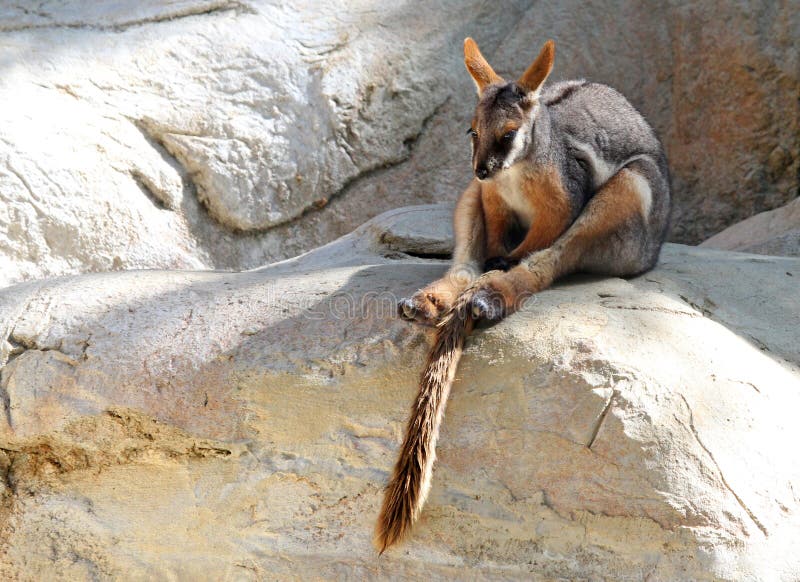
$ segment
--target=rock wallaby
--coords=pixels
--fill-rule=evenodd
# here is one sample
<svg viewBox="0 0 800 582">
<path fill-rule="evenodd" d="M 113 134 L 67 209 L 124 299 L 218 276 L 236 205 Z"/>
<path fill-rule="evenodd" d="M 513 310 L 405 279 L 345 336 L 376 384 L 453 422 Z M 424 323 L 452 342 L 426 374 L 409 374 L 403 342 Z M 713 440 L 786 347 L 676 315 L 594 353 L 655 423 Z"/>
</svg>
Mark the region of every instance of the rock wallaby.
<svg viewBox="0 0 800 582">
<path fill-rule="evenodd" d="M 462 347 L 476 320 L 497 320 L 519 309 L 527 298 L 569 273 L 584 272 L 623 277 L 639 274 L 654 267 L 667 232 L 670 213 L 670 190 L 667 163 L 662 146 L 648 123 L 620 93 L 605 85 L 578 80 L 544 86 L 554 63 L 554 42 L 547 41 L 536 59 L 517 81 L 507 82 L 495 73 L 470 37 L 464 43 L 465 65 L 475 83 L 479 99 L 468 133 L 472 146 L 472 164 L 475 177 L 457 202 L 454 217 L 455 244 L 452 265 L 445 276 L 398 303 L 400 316 L 436 327 L 435 340 L 427 359 L 400 453 L 385 495 L 376 530 L 375 544 L 381 553 L 408 533 L 419 515 L 429 490 L 438 432 Z"/>
</svg>

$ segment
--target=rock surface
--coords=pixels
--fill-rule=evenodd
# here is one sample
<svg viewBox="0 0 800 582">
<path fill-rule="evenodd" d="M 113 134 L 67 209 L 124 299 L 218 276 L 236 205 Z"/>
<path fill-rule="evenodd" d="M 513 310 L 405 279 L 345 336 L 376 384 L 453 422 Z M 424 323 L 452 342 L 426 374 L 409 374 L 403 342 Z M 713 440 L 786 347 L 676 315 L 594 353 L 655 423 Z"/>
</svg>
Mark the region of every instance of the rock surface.
<svg viewBox="0 0 800 582">
<path fill-rule="evenodd" d="M 498 12 L 493 2 L 409 0 L 392 6 L 365 1 L 278 4 L 264 0 L 187 0 L 97 3 L 50 0 L 29 9 L 18 3 L 0 5 L 0 98 L 5 105 L 0 112 L 0 285 L 69 273 L 140 268 L 251 268 L 300 253 L 341 236 L 377 213 L 409 203 L 453 201 L 469 180 L 469 149 L 463 134 L 473 109 L 474 91 L 460 58 L 462 38 L 473 34 L 501 73 L 512 75 L 524 69 L 546 37 L 558 42 L 556 78 L 583 76 L 618 87 L 645 113 L 663 137 L 671 160 L 677 204 L 673 240 L 695 242 L 757 212 L 780 206 L 797 195 L 800 142 L 798 91 L 800 13 L 789 4 L 664 3 L 637 7 L 617 0 L 600 4 L 508 2 Z"/>
<path fill-rule="evenodd" d="M 732 226 L 703 242 L 700 246 L 725 250 L 729 250 L 768 255 L 791 256 L 800 257 L 800 197 L 780 208 L 758 214 Z"/>
<path fill-rule="evenodd" d="M 791 580 L 800 578 L 800 558 L 793 550 L 800 535 L 800 429 L 795 416 L 800 407 L 798 259 L 757 256 L 667 245 L 657 270 L 631 280 L 574 277 L 539 295 L 521 311 L 500 324 L 477 331 L 466 348 L 444 425 L 431 497 L 412 539 L 378 559 L 370 545 L 371 531 L 425 353 L 427 332 L 393 317 L 395 294 L 406 294 L 443 272 L 443 261 L 413 255 L 440 255 L 450 247 L 448 206 L 406 208 L 382 216 L 344 238 L 298 258 L 244 273 L 150 271 L 81 276 L 18 285 L 0 292 L 0 496 L 0 574 L 4 578 L 252 579 L 301 577 L 338 578 L 419 577 L 442 579 Z"/>
<path fill-rule="evenodd" d="M 176 268 L 249 268 L 305 251 L 340 234 L 314 231 L 314 220 L 297 220 L 320 209 L 358 177 L 405 160 L 427 122 L 452 93 L 447 81 L 458 66 L 460 41 L 488 15 L 490 2 L 442 3 L 435 19 L 418 21 L 422 3 L 378 9 L 369 2 L 338 2 L 283 5 L 231 0 L 186 0 L 170 2 L 114 3 L 95 9 L 82 2 L 43 2 L 36 11 L 14 6 L 0 7 L 0 35 L 4 48 L 0 96 L 5 104 L 0 121 L 0 284 L 74 272 L 149 267 Z M 508 27 L 519 9 L 512 7 L 495 24 Z M 358 224 L 377 212 L 362 205 L 355 220 Z"/>
</svg>

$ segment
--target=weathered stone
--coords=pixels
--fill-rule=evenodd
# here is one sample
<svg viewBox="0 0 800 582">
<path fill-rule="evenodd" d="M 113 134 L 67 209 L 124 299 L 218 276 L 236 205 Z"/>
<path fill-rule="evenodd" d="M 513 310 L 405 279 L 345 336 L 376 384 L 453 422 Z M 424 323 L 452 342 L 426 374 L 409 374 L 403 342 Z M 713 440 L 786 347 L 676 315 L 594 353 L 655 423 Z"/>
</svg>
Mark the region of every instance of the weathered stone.
<svg viewBox="0 0 800 582">
<path fill-rule="evenodd" d="M 0 462 L 1 480 L 0 572 L 4 578 L 140 578 L 425 577 L 448 580 L 479 576 L 513 579 L 713 580 L 798 579 L 800 559 L 792 550 L 800 533 L 800 463 L 796 412 L 800 406 L 798 259 L 748 255 L 667 245 L 658 269 L 632 280 L 574 277 L 539 295 L 521 311 L 496 326 L 479 329 L 468 343 L 445 420 L 431 498 L 408 544 L 378 558 L 370 545 L 371 530 L 426 350 L 426 331 L 394 318 L 394 297 L 416 289 L 444 270 L 444 262 L 405 254 L 439 255 L 451 245 L 445 207 L 416 207 L 384 215 L 342 239 L 295 259 L 246 273 L 148 271 L 82 276 L 15 286 L 0 292 L 0 338 L 19 348 L 1 368 Z M 417 224 L 429 247 L 414 235 Z"/>
<path fill-rule="evenodd" d="M 758 214 L 728 228 L 703 242 L 700 246 L 719 249 L 769 255 L 792 256 L 800 257 L 800 197 L 783 207 Z"/>
<path fill-rule="evenodd" d="M 447 81 L 460 60 L 457 47 L 489 6 L 483 2 L 441 6 L 449 25 L 443 34 L 439 18 L 417 24 L 418 10 L 400 6 L 387 11 L 341 2 L 304 6 L 276 6 L 271 2 L 188 1 L 167 3 L 146 2 L 89 9 L 85 3 L 45 3 L 37 12 L 6 6 L 0 28 L 9 65 L 0 82 L 0 95 L 6 105 L 0 113 L 0 250 L 0 286 L 21 280 L 75 272 L 147 267 L 178 268 L 250 268 L 304 251 L 338 236 L 323 229 L 318 235 L 301 216 L 315 213 L 359 176 L 404 160 L 430 117 L 452 92 Z M 355 221 L 360 223 L 378 211 L 362 206 Z M 497 21 L 510 24 L 521 8 L 512 8 Z"/>
</svg>

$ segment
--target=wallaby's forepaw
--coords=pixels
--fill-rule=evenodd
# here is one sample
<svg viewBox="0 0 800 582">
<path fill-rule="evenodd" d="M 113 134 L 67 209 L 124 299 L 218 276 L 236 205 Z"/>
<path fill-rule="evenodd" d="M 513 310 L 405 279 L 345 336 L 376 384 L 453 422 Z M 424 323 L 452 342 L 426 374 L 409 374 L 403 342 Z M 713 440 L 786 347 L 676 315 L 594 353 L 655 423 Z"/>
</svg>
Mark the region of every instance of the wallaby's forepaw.
<svg viewBox="0 0 800 582">
<path fill-rule="evenodd" d="M 484 272 L 486 272 L 494 270 L 507 271 L 511 268 L 519 263 L 519 261 L 509 258 L 500 256 L 496 256 L 488 259 L 484 264 Z"/>
<path fill-rule="evenodd" d="M 491 321 L 497 321 L 516 311 L 524 305 L 535 289 L 535 280 L 532 279 L 528 270 L 517 267 L 507 272 L 492 271 L 481 276 L 473 287 L 471 302 L 472 314 L 475 319 L 483 319 Z"/>
<path fill-rule="evenodd" d="M 432 293 L 427 293 L 422 291 L 409 298 L 401 299 L 398 303 L 398 312 L 399 316 L 407 320 L 430 326 L 435 326 L 443 313 L 449 309 L 449 305 Z"/>
<path fill-rule="evenodd" d="M 491 321 L 496 321 L 502 319 L 506 313 L 505 301 L 501 293 L 487 287 L 479 290 L 473 295 L 471 303 L 472 307 L 472 314 L 475 319 L 483 319 Z"/>
</svg>

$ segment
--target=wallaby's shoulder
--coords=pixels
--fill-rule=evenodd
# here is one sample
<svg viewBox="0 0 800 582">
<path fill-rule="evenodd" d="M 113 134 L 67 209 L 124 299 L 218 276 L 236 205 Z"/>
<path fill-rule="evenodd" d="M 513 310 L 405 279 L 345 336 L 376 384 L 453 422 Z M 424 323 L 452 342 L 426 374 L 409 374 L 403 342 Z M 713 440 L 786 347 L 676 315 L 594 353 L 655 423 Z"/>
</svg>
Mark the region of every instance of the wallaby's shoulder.
<svg viewBox="0 0 800 582">
<path fill-rule="evenodd" d="M 633 109 L 633 107 L 625 96 L 619 91 L 608 85 L 583 79 L 573 79 L 554 82 L 546 85 L 542 91 L 541 102 L 548 107 L 559 108 L 569 108 L 588 105 L 603 106 L 625 106 Z"/>
<path fill-rule="evenodd" d="M 557 82 L 543 89 L 542 102 L 548 109 L 553 120 L 553 125 L 564 135 L 581 142 L 593 144 L 599 149 L 598 154 L 615 159 L 623 159 L 637 153 L 644 153 L 661 156 L 663 149 L 653 129 L 645 118 L 621 92 L 605 84 L 583 80 Z"/>
<path fill-rule="evenodd" d="M 548 107 L 557 105 L 572 96 L 576 91 L 585 89 L 586 86 L 592 84 L 584 79 L 574 79 L 555 82 L 545 85 L 542 91 L 541 102 Z"/>
</svg>

